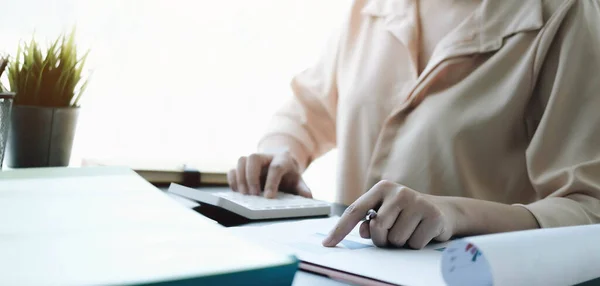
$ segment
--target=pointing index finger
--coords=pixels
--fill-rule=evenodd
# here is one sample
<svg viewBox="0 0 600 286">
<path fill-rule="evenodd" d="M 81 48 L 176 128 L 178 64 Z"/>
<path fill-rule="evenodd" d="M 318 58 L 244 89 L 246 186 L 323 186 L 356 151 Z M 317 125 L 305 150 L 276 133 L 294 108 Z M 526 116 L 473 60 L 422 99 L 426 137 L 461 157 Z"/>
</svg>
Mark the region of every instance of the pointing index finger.
<svg viewBox="0 0 600 286">
<path fill-rule="evenodd" d="M 335 227 L 323 241 L 322 244 L 327 247 L 332 247 L 337 245 L 341 241 L 353 230 L 355 226 L 363 220 L 368 211 L 374 208 L 379 203 L 380 199 L 375 192 L 368 192 L 348 207 L 337 223 Z"/>
</svg>

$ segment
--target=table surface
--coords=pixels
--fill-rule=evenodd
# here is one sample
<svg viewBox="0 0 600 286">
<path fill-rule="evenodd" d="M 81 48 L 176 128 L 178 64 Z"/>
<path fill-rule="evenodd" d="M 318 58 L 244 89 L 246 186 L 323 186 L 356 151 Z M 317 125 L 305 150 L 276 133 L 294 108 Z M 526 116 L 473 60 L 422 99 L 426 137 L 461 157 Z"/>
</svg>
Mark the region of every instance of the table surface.
<svg viewBox="0 0 600 286">
<path fill-rule="evenodd" d="M 253 225 L 265 222 L 264 221 L 258 222 L 252 221 L 226 210 L 208 205 L 200 205 L 200 206 L 193 208 L 198 213 L 214 220 L 226 227 L 246 225 Z M 292 285 L 298 286 L 307 285 L 321 285 L 328 286 L 351 285 L 344 282 L 334 280 L 328 277 L 301 270 L 299 270 L 296 274 Z M 346 206 L 339 204 L 332 204 L 332 215 L 340 215 L 345 211 Z M 288 219 L 286 220 L 276 220 L 279 221 L 294 221 L 294 219 Z M 214 186 L 209 188 L 205 190 L 215 190 Z M 168 189 L 167 187 L 160 187 L 164 191 Z M 222 190 L 222 189 L 227 187 L 217 188 Z"/>
</svg>

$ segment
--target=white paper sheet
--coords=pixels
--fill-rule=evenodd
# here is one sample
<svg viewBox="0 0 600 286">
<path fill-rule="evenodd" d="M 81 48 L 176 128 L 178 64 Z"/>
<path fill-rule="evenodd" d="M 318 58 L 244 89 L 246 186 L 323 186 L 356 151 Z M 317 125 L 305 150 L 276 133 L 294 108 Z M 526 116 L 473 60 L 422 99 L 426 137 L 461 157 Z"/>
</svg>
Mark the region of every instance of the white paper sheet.
<svg viewBox="0 0 600 286">
<path fill-rule="evenodd" d="M 573 285 L 591 280 L 600 277 L 600 225 L 588 225 L 568 227 L 533 230 L 472 237 L 452 242 L 443 253 L 442 266 L 443 276 L 448 285 L 509 285 L 513 286 L 524 285 Z"/>
<path fill-rule="evenodd" d="M 406 285 L 425 285 L 429 286 L 444 285 L 440 267 L 442 250 L 445 244 L 433 244 L 422 250 L 398 249 L 384 249 L 375 247 L 370 240 L 361 238 L 358 232 L 358 227 L 335 248 L 322 247 L 321 243 L 325 236 L 335 225 L 340 217 L 330 217 L 332 218 L 301 220 L 303 221 L 277 223 L 259 226 L 251 226 L 228 228 L 234 233 L 246 239 L 250 239 L 283 252 L 296 255 L 300 260 L 311 263 L 395 284 Z"/>
</svg>

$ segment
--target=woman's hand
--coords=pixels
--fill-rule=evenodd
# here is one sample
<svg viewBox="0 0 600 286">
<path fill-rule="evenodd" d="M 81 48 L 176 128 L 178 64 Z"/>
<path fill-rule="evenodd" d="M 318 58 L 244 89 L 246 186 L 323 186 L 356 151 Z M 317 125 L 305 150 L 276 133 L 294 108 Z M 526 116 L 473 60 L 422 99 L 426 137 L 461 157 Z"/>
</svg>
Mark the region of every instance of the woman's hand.
<svg viewBox="0 0 600 286">
<path fill-rule="evenodd" d="M 301 172 L 298 164 L 294 158 L 286 151 L 275 153 L 274 154 L 260 153 L 253 154 L 247 157 L 241 157 L 238 161 L 237 168 L 230 170 L 228 174 L 228 182 L 233 191 L 253 195 L 260 195 L 264 185 L 264 193 L 265 197 L 272 198 L 276 197 L 277 192 L 281 190 L 288 193 L 297 194 L 305 197 L 312 198 L 311 192 L 301 177 Z"/>
<path fill-rule="evenodd" d="M 442 241 L 447 241 L 453 236 L 458 214 L 457 209 L 448 201 L 444 200 L 444 198 L 420 193 L 398 184 L 382 180 L 347 208 L 336 226 L 322 244 L 331 247 L 336 245 L 348 235 L 357 224 L 363 220 L 370 209 L 378 209 L 377 216 L 369 221 L 364 221 L 360 227 L 360 235 L 364 238 L 371 238 L 375 245 L 381 247 L 402 247 L 407 245 L 415 249 L 421 249 L 433 240 Z"/>
</svg>

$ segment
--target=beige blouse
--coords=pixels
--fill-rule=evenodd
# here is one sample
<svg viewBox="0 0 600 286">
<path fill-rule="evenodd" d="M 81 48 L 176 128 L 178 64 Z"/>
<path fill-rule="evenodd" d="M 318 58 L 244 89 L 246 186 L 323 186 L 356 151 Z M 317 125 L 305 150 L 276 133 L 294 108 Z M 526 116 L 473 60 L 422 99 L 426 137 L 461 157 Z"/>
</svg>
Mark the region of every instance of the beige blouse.
<svg viewBox="0 0 600 286">
<path fill-rule="evenodd" d="M 447 196 L 461 196 L 523 206 L 531 211 L 543 227 L 600 223 L 600 0 L 484 0 L 476 5 L 461 4 L 452 9 L 419 10 L 418 0 L 356 0 L 345 23 L 317 64 L 294 77 L 291 86 L 294 96 L 275 115 L 261 146 L 287 146 L 299 161 L 306 165 L 333 148 L 338 148 L 338 201 L 348 205 L 381 179 L 391 180 L 424 193 Z M 434 41 L 430 58 L 425 47 L 441 26 L 448 30 Z"/>
</svg>

